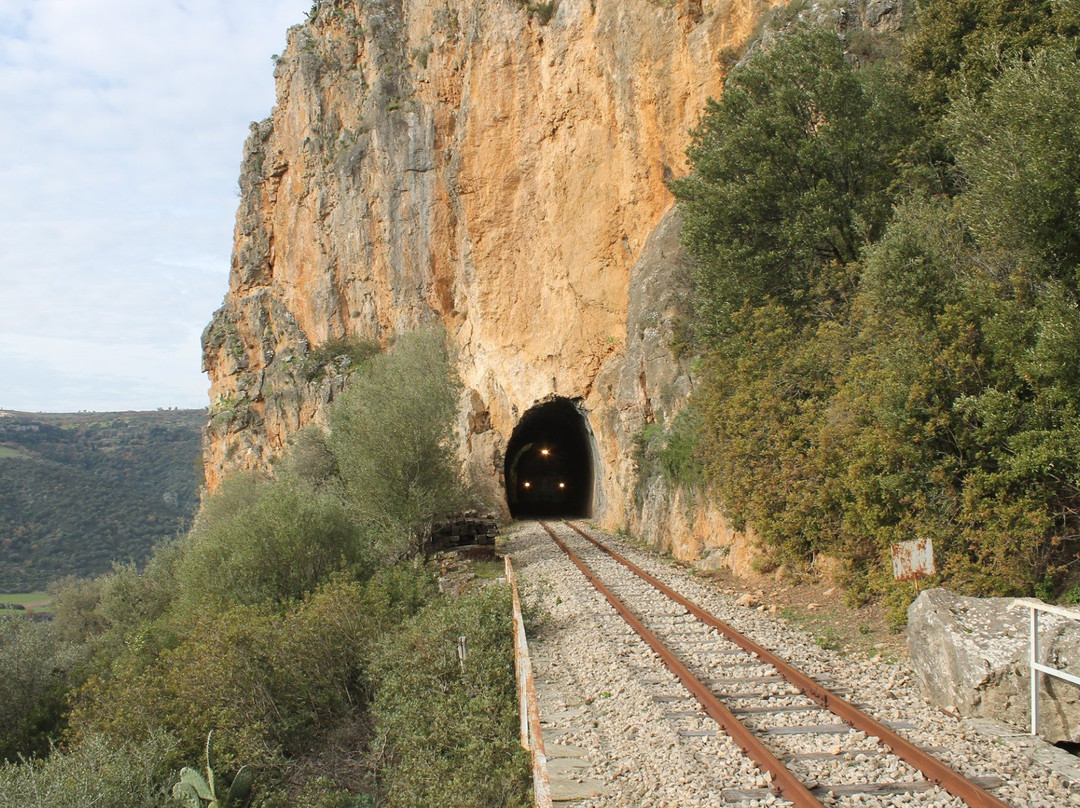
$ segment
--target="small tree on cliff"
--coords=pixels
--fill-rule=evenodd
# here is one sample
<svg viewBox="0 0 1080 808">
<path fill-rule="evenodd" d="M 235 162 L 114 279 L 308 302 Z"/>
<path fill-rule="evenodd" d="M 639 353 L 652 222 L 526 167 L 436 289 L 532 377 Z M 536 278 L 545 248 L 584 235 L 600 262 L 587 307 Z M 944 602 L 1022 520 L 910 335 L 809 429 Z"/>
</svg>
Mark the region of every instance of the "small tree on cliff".
<svg viewBox="0 0 1080 808">
<path fill-rule="evenodd" d="M 364 372 L 354 374 L 347 389 L 330 414 L 329 446 L 336 460 L 344 497 L 360 522 L 369 527 L 391 553 L 403 552 L 423 536 L 435 514 L 460 507 L 465 499 L 451 440 L 459 386 L 447 353 L 444 334 L 436 329 L 403 334 L 390 353 L 376 356 Z"/>
</svg>

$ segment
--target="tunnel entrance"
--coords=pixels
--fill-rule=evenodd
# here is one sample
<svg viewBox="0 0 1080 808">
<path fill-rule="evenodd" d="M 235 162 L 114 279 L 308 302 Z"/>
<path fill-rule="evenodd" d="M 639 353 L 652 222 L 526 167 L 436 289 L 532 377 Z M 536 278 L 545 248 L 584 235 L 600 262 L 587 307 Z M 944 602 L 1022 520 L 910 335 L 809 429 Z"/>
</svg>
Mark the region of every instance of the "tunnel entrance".
<svg viewBox="0 0 1080 808">
<path fill-rule="evenodd" d="M 522 416 L 507 445 L 504 474 L 508 507 L 513 518 L 586 518 L 592 516 L 593 494 L 593 457 L 591 433 L 584 416 L 569 399 L 556 398 L 531 408 Z"/>
</svg>

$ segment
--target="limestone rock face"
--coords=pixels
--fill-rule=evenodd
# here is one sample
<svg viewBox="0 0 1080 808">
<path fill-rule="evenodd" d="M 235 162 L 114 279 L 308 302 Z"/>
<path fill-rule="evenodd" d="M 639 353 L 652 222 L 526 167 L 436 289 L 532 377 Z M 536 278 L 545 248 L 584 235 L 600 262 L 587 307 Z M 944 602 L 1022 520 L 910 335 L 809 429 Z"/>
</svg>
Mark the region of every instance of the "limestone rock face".
<svg viewBox="0 0 1080 808">
<path fill-rule="evenodd" d="M 940 588 L 924 591 L 908 609 L 909 646 L 912 664 L 930 701 L 940 707 L 954 710 L 964 717 L 983 717 L 1006 721 L 1024 729 L 1030 729 L 1029 628 L 1028 608 L 1010 608 L 1012 598 L 976 598 L 960 596 Z M 1080 740 L 1080 689 L 1071 684 L 1044 676 L 1040 699 L 1040 735 L 1050 742 Z M 1040 614 L 1040 662 L 1075 674 L 1080 657 L 1080 623 L 1062 617 Z"/>
<path fill-rule="evenodd" d="M 608 527 L 649 526 L 634 498 L 633 438 L 648 423 L 680 408 L 693 380 L 668 347 L 688 262 L 678 249 L 678 225 L 666 180 L 686 173 L 685 148 L 707 98 L 719 95 L 730 55 L 750 37 L 762 5 L 722 0 L 561 0 L 549 21 L 517 0 L 326 0 L 304 25 L 293 28 L 276 68 L 277 104 L 268 120 L 253 126 L 245 147 L 230 282 L 225 302 L 204 333 L 204 367 L 211 379 L 211 416 L 205 439 L 206 479 L 211 489 L 231 470 L 265 467 L 300 426 L 321 420 L 343 381 L 332 364 L 312 366 L 316 351 L 344 335 L 389 342 L 400 331 L 435 322 L 447 328 L 464 386 L 459 433 L 463 467 L 497 507 L 502 500 L 502 454 L 519 419 L 529 408 L 556 395 L 572 400 L 586 417 L 596 446 L 595 520 Z"/>
</svg>

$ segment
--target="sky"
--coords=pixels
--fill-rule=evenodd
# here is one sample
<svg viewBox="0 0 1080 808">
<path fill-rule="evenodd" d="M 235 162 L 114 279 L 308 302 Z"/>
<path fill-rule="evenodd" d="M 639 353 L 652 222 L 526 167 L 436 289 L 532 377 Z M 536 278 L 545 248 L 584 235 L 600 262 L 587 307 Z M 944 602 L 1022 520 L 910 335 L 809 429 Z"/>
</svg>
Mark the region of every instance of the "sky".
<svg viewBox="0 0 1080 808">
<path fill-rule="evenodd" d="M 208 380 L 201 370 L 200 334 L 226 293 L 242 148 L 250 122 L 268 117 L 274 102 L 272 55 L 284 51 L 287 27 L 303 21 L 312 0 L 0 0 L 0 409 L 57 412 L 206 407 Z"/>
</svg>

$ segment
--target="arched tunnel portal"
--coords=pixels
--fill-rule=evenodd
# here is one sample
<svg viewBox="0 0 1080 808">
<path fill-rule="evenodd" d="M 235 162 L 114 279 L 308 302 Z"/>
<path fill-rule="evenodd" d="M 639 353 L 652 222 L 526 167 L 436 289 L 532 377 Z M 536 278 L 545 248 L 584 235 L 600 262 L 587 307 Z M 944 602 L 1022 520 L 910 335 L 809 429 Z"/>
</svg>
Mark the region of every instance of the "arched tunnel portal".
<svg viewBox="0 0 1080 808">
<path fill-rule="evenodd" d="M 507 447 L 504 470 L 507 504 L 513 518 L 587 518 L 592 516 L 594 480 L 594 441 L 585 416 L 570 399 L 554 398 L 528 409 L 514 429 Z"/>
</svg>

